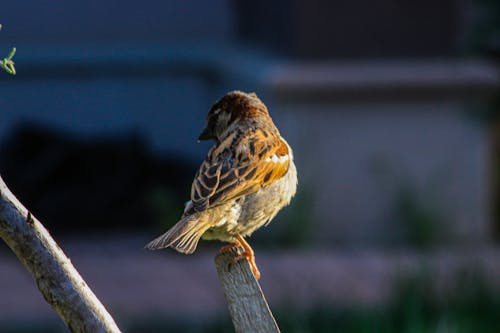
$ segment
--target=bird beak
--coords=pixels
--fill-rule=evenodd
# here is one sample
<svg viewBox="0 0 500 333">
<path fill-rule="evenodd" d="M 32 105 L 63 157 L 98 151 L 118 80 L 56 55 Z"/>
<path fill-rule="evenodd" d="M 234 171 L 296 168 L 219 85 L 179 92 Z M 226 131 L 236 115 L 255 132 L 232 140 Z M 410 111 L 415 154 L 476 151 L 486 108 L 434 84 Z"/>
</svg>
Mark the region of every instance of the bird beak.
<svg viewBox="0 0 500 333">
<path fill-rule="evenodd" d="M 205 140 L 209 140 L 213 138 L 213 136 L 211 132 L 207 126 L 198 137 L 198 142 Z"/>
</svg>

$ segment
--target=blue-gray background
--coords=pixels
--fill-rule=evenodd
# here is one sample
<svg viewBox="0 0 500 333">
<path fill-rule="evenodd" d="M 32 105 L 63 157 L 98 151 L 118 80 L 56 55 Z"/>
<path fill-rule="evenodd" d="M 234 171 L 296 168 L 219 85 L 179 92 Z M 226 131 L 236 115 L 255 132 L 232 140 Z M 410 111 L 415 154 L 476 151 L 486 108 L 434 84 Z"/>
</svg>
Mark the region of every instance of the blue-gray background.
<svg viewBox="0 0 500 333">
<path fill-rule="evenodd" d="M 175 223 L 189 194 L 190 182 L 210 143 L 195 143 L 210 105 L 229 90 L 255 91 L 268 106 L 274 120 L 295 151 L 300 181 L 299 192 L 291 206 L 282 212 L 268 228 L 259 231 L 251 239 L 262 267 L 264 289 L 289 331 L 320 331 L 313 321 L 341 331 L 344 319 L 334 322 L 314 309 L 374 306 L 378 312 L 402 298 L 401 279 L 425 276 L 436 294 L 479 285 L 498 290 L 497 242 L 500 236 L 498 116 L 500 9 L 496 1 L 349 1 L 200 1 L 11 1 L 1 5 L 0 51 L 6 54 L 15 45 L 17 76 L 0 75 L 0 173 L 12 190 L 51 231 L 121 323 L 137 331 L 177 326 L 207 332 L 203 325 L 226 312 L 211 261 L 218 244 L 202 244 L 197 254 L 188 258 L 167 250 L 157 255 L 141 251 L 142 244 Z M 1 308 L 0 326 L 17 331 L 44 323 L 50 332 L 58 322 L 7 249 L 0 258 Z M 427 303 L 415 296 L 424 311 L 415 322 L 389 309 L 378 319 L 363 317 L 368 327 L 387 324 L 398 332 L 406 330 L 396 322 L 434 332 L 438 327 L 469 327 L 448 318 L 456 314 L 440 307 L 435 317 L 425 315 Z M 288 308 L 300 314 L 296 323 L 284 314 Z M 180 318 L 205 317 L 196 325 Z M 475 278 L 462 281 L 463 270 Z"/>
</svg>

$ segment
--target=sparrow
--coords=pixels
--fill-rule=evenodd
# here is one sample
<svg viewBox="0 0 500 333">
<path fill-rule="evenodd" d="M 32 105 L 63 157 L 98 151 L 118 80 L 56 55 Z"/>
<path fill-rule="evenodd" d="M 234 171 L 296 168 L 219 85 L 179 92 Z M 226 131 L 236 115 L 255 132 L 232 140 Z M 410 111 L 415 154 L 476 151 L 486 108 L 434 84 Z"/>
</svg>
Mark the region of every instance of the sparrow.
<svg viewBox="0 0 500 333">
<path fill-rule="evenodd" d="M 215 141 L 195 176 L 191 189 L 191 200 L 187 202 L 182 218 L 169 230 L 146 245 L 147 249 L 154 250 L 170 247 L 186 255 L 194 252 L 200 239 L 221 241 L 231 243 L 222 248 L 221 253 L 239 245 L 244 251 L 234 259 L 234 262 L 244 258 L 248 261 L 257 280 L 261 277 L 257 267 L 253 250 L 244 238 L 249 236 L 260 227 L 268 224 L 284 206 L 288 205 L 296 192 L 298 181 L 292 150 L 273 122 L 267 108 L 255 93 L 246 93 L 239 91 L 231 91 L 224 96 L 211 107 L 208 113 L 205 127 L 198 139 Z"/>
</svg>

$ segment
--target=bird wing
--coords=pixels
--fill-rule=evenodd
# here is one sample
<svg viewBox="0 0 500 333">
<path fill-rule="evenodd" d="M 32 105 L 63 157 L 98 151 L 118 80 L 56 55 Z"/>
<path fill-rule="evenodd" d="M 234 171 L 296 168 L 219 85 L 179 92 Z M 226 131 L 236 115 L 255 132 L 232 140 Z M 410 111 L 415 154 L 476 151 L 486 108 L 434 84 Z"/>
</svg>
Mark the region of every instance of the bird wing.
<svg viewBox="0 0 500 333">
<path fill-rule="evenodd" d="M 199 212 L 239 198 L 257 191 L 261 188 L 269 185 L 284 175 L 288 169 L 290 162 L 289 148 L 279 134 L 266 132 L 260 128 L 246 135 L 235 132 L 210 150 L 208 156 L 202 164 L 192 184 L 191 193 L 192 209 Z"/>
</svg>

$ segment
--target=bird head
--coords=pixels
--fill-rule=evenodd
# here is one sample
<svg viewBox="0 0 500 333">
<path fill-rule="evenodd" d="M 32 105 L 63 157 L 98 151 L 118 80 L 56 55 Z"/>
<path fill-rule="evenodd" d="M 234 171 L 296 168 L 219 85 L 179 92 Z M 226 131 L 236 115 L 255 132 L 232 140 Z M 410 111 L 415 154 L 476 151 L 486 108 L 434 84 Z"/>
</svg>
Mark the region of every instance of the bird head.
<svg viewBox="0 0 500 333">
<path fill-rule="evenodd" d="M 267 108 L 255 93 L 246 93 L 239 91 L 234 91 L 228 93 L 224 96 L 211 107 L 207 116 L 206 126 L 198 138 L 199 141 L 212 139 L 219 140 L 234 129 L 237 125 L 243 125 L 247 122 L 263 117 L 269 118 L 269 114 Z"/>
</svg>

